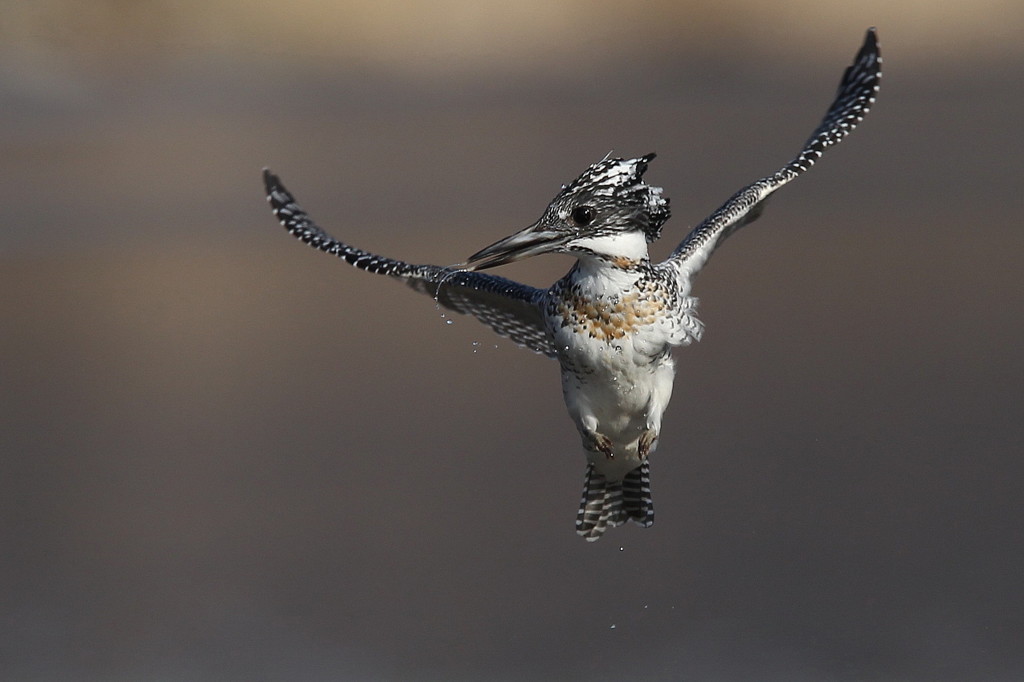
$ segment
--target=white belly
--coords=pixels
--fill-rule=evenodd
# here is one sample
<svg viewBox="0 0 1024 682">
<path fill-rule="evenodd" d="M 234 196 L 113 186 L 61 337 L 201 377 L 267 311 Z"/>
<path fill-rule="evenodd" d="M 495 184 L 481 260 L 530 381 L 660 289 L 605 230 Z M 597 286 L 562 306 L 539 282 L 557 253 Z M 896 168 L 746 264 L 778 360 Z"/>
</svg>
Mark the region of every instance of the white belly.
<svg viewBox="0 0 1024 682">
<path fill-rule="evenodd" d="M 618 480 L 641 463 L 637 444 L 645 432 L 659 433 L 662 417 L 670 399 L 675 371 L 669 344 L 653 344 L 660 347 L 660 352 L 652 357 L 645 352 L 651 349 L 651 339 L 635 339 L 631 336 L 611 341 L 600 341 L 584 336 L 564 332 L 555 334 L 561 353 L 563 395 L 569 412 L 581 434 L 588 458 L 600 473 L 612 480 Z M 593 434 L 599 434 L 610 441 L 612 457 L 592 449 Z"/>
<path fill-rule="evenodd" d="M 563 393 L 567 408 L 581 435 L 587 456 L 601 475 L 616 481 L 641 464 L 642 451 L 652 452 L 658 438 L 663 414 L 670 399 L 675 369 L 670 349 L 700 339 L 701 325 L 694 314 L 696 299 L 690 298 L 688 285 L 677 289 L 678 281 L 667 282 L 643 268 L 621 269 L 609 266 L 598 259 L 580 259 L 568 276 L 555 285 L 546 320 L 561 365 Z"/>
</svg>

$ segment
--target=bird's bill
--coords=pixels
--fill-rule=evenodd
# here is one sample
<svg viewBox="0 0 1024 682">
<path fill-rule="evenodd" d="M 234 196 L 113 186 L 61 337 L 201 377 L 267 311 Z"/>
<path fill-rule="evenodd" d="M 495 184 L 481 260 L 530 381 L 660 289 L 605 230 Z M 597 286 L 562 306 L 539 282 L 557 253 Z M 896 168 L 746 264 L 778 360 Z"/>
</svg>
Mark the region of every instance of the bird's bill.
<svg viewBox="0 0 1024 682">
<path fill-rule="evenodd" d="M 544 253 L 555 251 L 567 242 L 570 236 L 565 233 L 545 228 L 535 224 L 506 238 L 502 239 L 470 256 L 462 268 L 469 271 L 485 269 L 513 262 Z"/>
</svg>

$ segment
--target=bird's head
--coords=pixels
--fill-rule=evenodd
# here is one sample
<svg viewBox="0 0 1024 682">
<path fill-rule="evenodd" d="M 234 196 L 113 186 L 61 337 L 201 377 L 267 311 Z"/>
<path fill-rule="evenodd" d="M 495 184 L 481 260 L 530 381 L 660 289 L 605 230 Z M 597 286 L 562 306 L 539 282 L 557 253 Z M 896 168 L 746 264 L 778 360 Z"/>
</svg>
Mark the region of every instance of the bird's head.
<svg viewBox="0 0 1024 682">
<path fill-rule="evenodd" d="M 633 159 L 607 158 L 592 165 L 570 184 L 564 186 L 536 223 L 473 254 L 463 267 L 468 270 L 478 270 L 505 264 L 539 254 L 553 252 L 608 259 L 647 260 L 647 244 L 659 238 L 662 226 L 670 215 L 668 200 L 662 196 L 662 189 L 644 184 L 643 176 L 654 153 Z"/>
</svg>

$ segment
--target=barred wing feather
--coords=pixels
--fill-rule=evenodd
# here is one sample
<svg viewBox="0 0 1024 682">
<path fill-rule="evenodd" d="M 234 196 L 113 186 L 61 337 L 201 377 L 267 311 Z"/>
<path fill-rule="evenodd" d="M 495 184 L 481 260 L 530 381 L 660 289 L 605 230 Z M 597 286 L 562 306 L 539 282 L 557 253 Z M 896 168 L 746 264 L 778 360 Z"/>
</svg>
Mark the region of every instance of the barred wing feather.
<svg viewBox="0 0 1024 682">
<path fill-rule="evenodd" d="M 700 270 L 716 247 L 739 228 L 754 221 L 760 214 L 768 196 L 809 169 L 828 148 L 839 143 L 852 131 L 868 112 L 875 100 L 881 76 L 881 59 L 874 28 L 868 30 L 866 37 L 851 66 L 846 69 L 834 100 L 822 121 L 796 157 L 776 172 L 741 189 L 693 230 L 675 250 L 663 265 L 673 267 L 682 275 L 691 276 Z"/>
<path fill-rule="evenodd" d="M 320 228 L 299 205 L 277 176 L 265 169 L 263 174 L 267 198 L 276 217 L 292 235 L 313 247 L 336 256 L 361 270 L 400 279 L 415 290 L 431 296 L 442 306 L 458 313 L 471 315 L 490 327 L 500 335 L 535 352 L 554 357 L 555 353 L 543 325 L 542 304 L 545 291 L 496 276 L 481 273 L 461 271 L 434 265 L 417 265 L 368 252 L 339 241 Z"/>
</svg>

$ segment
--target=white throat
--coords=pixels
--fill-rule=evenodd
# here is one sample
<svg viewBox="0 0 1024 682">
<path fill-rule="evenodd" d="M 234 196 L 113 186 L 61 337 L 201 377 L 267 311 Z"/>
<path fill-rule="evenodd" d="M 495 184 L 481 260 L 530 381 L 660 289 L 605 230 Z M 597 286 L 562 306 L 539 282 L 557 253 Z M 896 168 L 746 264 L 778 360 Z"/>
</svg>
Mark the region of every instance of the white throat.
<svg viewBox="0 0 1024 682">
<path fill-rule="evenodd" d="M 611 258 L 621 258 L 633 261 L 649 259 L 648 247 L 645 235 L 640 230 L 585 238 L 573 240 L 572 245 L 587 249 L 595 254 Z M 585 258 L 584 254 L 576 254 L 581 258 Z"/>
</svg>

